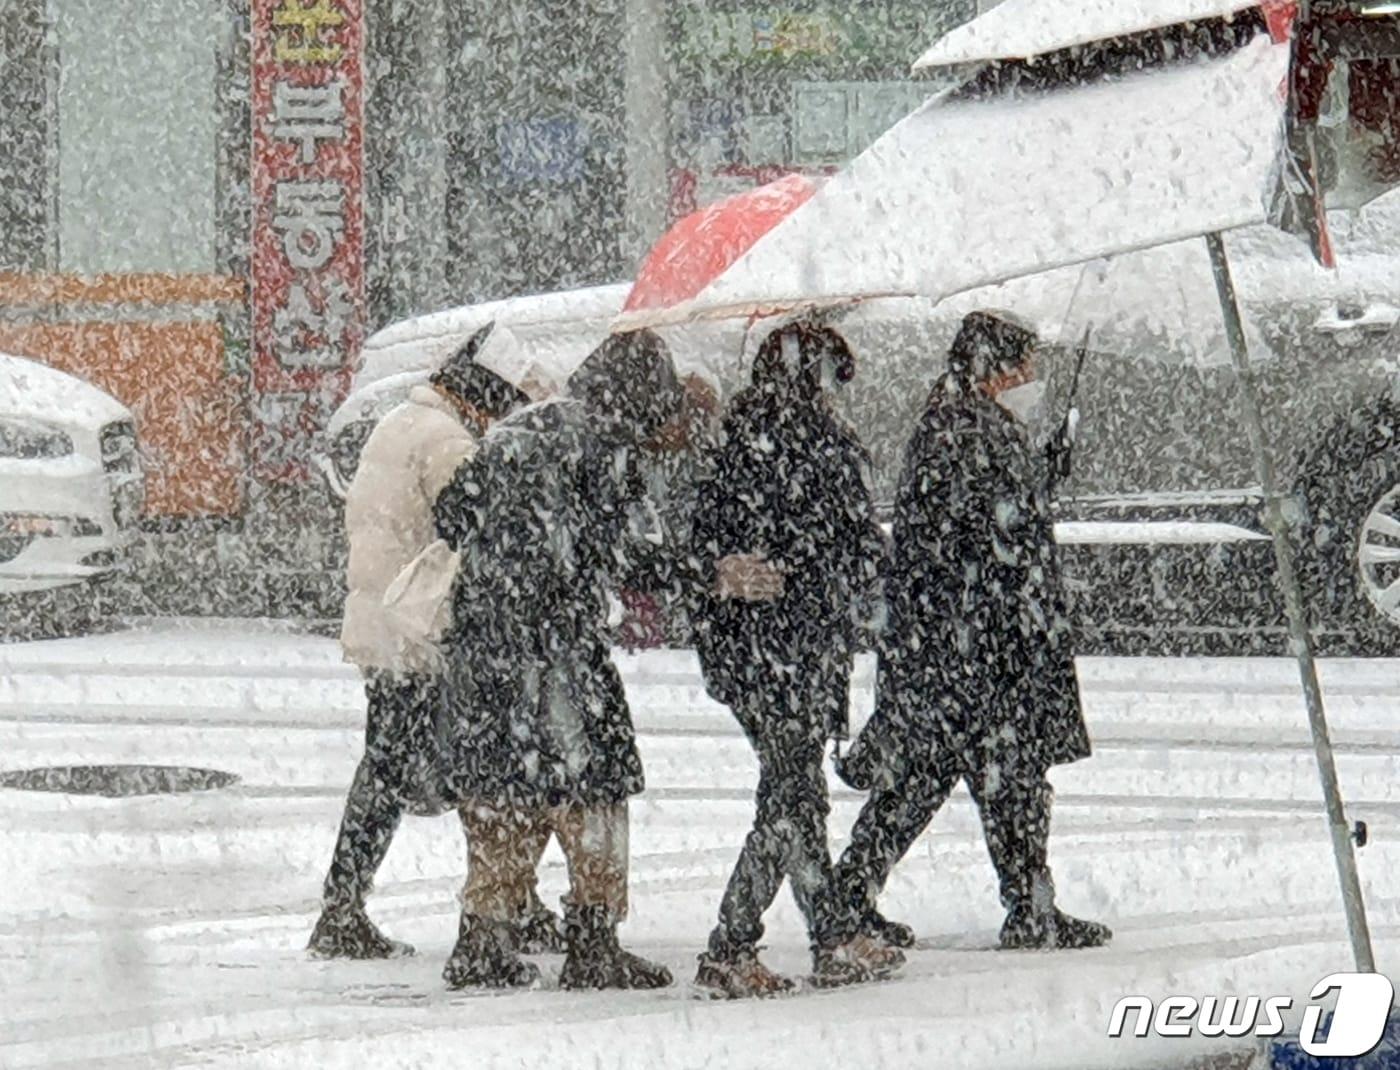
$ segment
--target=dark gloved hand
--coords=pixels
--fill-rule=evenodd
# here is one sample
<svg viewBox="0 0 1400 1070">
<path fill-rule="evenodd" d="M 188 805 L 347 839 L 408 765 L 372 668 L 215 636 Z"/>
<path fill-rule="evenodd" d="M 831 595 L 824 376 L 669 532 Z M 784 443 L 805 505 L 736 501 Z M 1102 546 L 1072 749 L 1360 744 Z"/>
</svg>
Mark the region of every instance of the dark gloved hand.
<svg viewBox="0 0 1400 1070">
<path fill-rule="evenodd" d="M 1074 448 L 1076 443 L 1079 420 L 1079 413 L 1077 409 L 1072 409 L 1045 448 L 1049 480 L 1052 489 L 1070 478 L 1072 472 Z"/>
</svg>

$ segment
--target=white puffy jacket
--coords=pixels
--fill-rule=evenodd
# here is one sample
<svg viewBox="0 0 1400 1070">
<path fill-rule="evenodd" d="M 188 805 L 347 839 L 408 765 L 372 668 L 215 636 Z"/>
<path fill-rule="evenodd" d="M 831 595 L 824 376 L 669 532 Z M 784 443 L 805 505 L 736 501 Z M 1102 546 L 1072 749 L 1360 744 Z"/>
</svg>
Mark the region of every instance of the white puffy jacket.
<svg viewBox="0 0 1400 1070">
<path fill-rule="evenodd" d="M 399 638 L 383 606 L 385 590 L 419 553 L 437 538 L 433 517 L 434 501 L 460 465 L 475 454 L 478 442 L 450 402 L 427 385 L 414 388 L 408 399 L 385 416 L 368 439 L 346 498 L 346 524 L 349 541 L 348 590 L 340 639 L 346 659 L 364 668 L 397 671 L 430 672 L 438 670 L 437 651 Z"/>
</svg>

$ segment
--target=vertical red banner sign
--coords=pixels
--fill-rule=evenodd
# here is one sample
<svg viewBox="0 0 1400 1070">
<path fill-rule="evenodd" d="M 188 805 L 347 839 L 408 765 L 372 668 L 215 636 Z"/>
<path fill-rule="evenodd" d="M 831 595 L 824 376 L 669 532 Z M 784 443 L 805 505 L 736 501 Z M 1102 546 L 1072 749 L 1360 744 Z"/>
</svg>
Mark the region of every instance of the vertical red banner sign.
<svg viewBox="0 0 1400 1070">
<path fill-rule="evenodd" d="M 363 83 L 363 0 L 252 0 L 252 300 L 254 436 L 252 453 L 255 479 L 287 483 L 307 480 L 318 435 L 347 390 L 364 328 Z"/>
</svg>

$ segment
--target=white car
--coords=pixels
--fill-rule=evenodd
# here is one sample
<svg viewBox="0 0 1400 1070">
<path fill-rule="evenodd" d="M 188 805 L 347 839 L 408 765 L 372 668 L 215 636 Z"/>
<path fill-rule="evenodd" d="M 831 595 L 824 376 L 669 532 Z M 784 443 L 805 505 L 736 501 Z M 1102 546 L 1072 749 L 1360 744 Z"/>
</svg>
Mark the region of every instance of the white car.
<svg viewBox="0 0 1400 1070">
<path fill-rule="evenodd" d="M 109 395 L 82 380 L 32 360 L 0 353 L 0 596 L 45 591 L 94 580 L 114 571 L 132 538 L 145 494 L 132 413 Z"/>
</svg>

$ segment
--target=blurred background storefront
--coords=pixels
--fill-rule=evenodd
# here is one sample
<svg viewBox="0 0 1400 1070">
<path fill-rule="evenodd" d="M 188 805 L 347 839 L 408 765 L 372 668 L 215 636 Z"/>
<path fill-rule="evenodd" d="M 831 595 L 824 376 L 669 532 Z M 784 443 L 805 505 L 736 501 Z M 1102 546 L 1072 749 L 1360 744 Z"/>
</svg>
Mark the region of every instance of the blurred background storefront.
<svg viewBox="0 0 1400 1070">
<path fill-rule="evenodd" d="M 933 38 L 977 12 L 973 1 L 935 5 L 904 0 L 876 5 L 832 2 L 762 6 L 716 0 L 670 6 L 669 41 L 674 59 L 670 84 L 672 211 L 683 212 L 775 173 L 799 169 L 826 170 L 851 159 L 928 95 L 929 84 L 912 80 L 909 73 L 911 42 Z"/>
<path fill-rule="evenodd" d="M 240 438 L 244 417 L 240 336 L 247 291 L 239 250 L 246 240 L 220 195 L 229 182 L 226 133 L 234 129 L 238 116 L 222 106 L 221 82 L 227 86 L 229 26 L 219 0 L 175 0 L 156 9 L 132 0 L 5 0 L 0 5 L 0 259 L 0 350 L 38 357 L 102 386 L 133 408 L 140 426 L 148 473 L 147 513 L 159 517 L 233 516 L 244 506 Z"/>
<path fill-rule="evenodd" d="M 324 419 L 342 397 L 361 339 L 380 326 L 412 315 L 489 298 L 626 280 L 649 243 L 679 213 L 790 170 L 834 170 L 934 88 L 909 76 L 910 61 L 931 38 L 977 13 L 978 0 L 588 0 L 572 4 L 484 0 L 274 0 L 0 0 L 0 350 L 40 359 L 94 382 L 134 410 L 147 471 L 145 555 L 136 578 L 154 610 L 335 614 L 339 595 L 339 518 L 307 462 Z"/>
<path fill-rule="evenodd" d="M 977 0 L 594 0 L 577 4 L 498 3 L 493 0 L 403 0 L 383 6 L 405 14 L 370 23 L 367 65 L 371 218 L 370 315 L 377 324 L 442 305 L 627 279 L 644 249 L 674 217 L 717 197 L 790 170 L 830 170 L 850 158 L 929 94 L 931 86 L 910 75 L 910 64 L 924 42 L 978 13 Z M 400 137 L 376 136 L 391 127 Z"/>
</svg>

